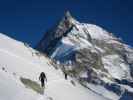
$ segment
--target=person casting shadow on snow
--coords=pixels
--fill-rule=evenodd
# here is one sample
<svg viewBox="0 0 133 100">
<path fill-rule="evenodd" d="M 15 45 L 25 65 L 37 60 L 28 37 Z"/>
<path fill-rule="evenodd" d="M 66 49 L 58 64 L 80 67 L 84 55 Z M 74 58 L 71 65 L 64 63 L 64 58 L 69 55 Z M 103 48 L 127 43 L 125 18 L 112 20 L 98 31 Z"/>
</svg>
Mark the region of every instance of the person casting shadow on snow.
<svg viewBox="0 0 133 100">
<path fill-rule="evenodd" d="M 39 78 L 39 79 L 41 82 L 41 86 L 45 88 L 45 80 L 47 83 L 47 79 L 46 76 L 44 72 L 41 72 Z"/>
<path fill-rule="evenodd" d="M 67 80 L 67 76 L 68 76 L 66 72 L 64 73 L 65 77 L 66 81 Z"/>
</svg>

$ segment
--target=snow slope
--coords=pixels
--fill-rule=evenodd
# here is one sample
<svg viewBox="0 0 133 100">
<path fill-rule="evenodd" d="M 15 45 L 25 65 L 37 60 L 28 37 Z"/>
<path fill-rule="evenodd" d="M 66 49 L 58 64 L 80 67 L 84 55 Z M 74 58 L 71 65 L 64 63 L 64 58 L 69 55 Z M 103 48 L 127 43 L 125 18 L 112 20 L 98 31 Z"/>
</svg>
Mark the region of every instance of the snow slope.
<svg viewBox="0 0 133 100">
<path fill-rule="evenodd" d="M 75 81 L 74 81 L 76 85 L 75 86 L 69 81 L 73 80 L 70 78 L 67 80 L 64 79 L 64 76 L 60 70 L 56 70 L 50 63 L 50 61 L 47 57 L 40 55 L 42 56 L 36 55 L 37 51 L 36 51 L 31 48 L 24 45 L 24 43 L 14 40 L 0 33 L 0 100 L 89 100 L 87 99 L 96 100 L 107 100 L 107 99 L 100 95 L 95 93 L 92 91 L 85 88 L 79 84 Z M 46 88 L 43 95 L 38 93 L 32 89 L 28 88 L 20 81 L 20 77 L 26 78 L 36 82 L 36 83 L 40 84 L 38 78 L 39 75 L 43 70 L 46 74 L 48 81 L 46 85 Z"/>
</svg>

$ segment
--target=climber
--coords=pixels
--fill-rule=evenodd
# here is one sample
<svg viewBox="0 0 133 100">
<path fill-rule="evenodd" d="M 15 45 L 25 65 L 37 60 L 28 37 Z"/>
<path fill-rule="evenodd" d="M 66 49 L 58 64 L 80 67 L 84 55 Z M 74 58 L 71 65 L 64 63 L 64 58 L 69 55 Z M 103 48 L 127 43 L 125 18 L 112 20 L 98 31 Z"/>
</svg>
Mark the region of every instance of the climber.
<svg viewBox="0 0 133 100">
<path fill-rule="evenodd" d="M 64 70 L 65 81 L 66 80 L 67 80 L 68 75 L 67 74 Z"/>
<path fill-rule="evenodd" d="M 65 72 L 65 78 L 67 81 L 67 74 Z"/>
<path fill-rule="evenodd" d="M 87 72 L 87 79 L 90 83 L 92 79 L 92 74 L 93 70 L 92 69 L 88 69 Z"/>
<path fill-rule="evenodd" d="M 45 88 L 45 80 L 47 83 L 47 79 L 46 76 L 44 72 L 41 72 L 40 77 L 39 75 L 39 79 L 41 82 L 41 86 Z"/>
</svg>

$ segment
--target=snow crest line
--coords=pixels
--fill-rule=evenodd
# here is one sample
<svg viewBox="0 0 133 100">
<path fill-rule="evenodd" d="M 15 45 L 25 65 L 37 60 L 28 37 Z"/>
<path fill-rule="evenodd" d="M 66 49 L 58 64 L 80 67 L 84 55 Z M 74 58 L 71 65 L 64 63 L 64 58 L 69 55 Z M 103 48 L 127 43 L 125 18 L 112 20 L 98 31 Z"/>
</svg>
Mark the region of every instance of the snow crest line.
<svg viewBox="0 0 133 100">
<path fill-rule="evenodd" d="M 34 66 L 35 66 L 35 64 L 37 65 L 37 66 L 41 66 L 39 65 L 38 65 L 35 63 L 31 63 L 27 58 L 26 60 L 23 58 L 17 55 L 15 55 L 8 51 L 0 49 L 0 52 L 2 52 L 14 57 L 24 61 L 25 62 L 30 64 Z"/>
</svg>

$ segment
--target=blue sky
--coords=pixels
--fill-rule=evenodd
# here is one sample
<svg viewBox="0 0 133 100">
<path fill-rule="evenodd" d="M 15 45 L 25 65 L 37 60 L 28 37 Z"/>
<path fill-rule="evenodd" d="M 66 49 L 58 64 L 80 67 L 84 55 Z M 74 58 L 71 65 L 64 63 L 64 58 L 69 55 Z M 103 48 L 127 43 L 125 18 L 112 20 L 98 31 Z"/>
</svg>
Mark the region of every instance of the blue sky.
<svg viewBox="0 0 133 100">
<path fill-rule="evenodd" d="M 133 46 L 133 0 L 0 0 L 0 32 L 5 34 L 16 39 L 27 43 L 34 47 L 42 37 L 45 32 L 56 24 L 63 16 L 65 11 L 69 10 L 75 18 L 81 22 L 96 24 L 104 28 L 110 32 L 114 33 L 117 37 L 121 37 L 125 42 L 125 43 L 129 44 Z"/>
</svg>

